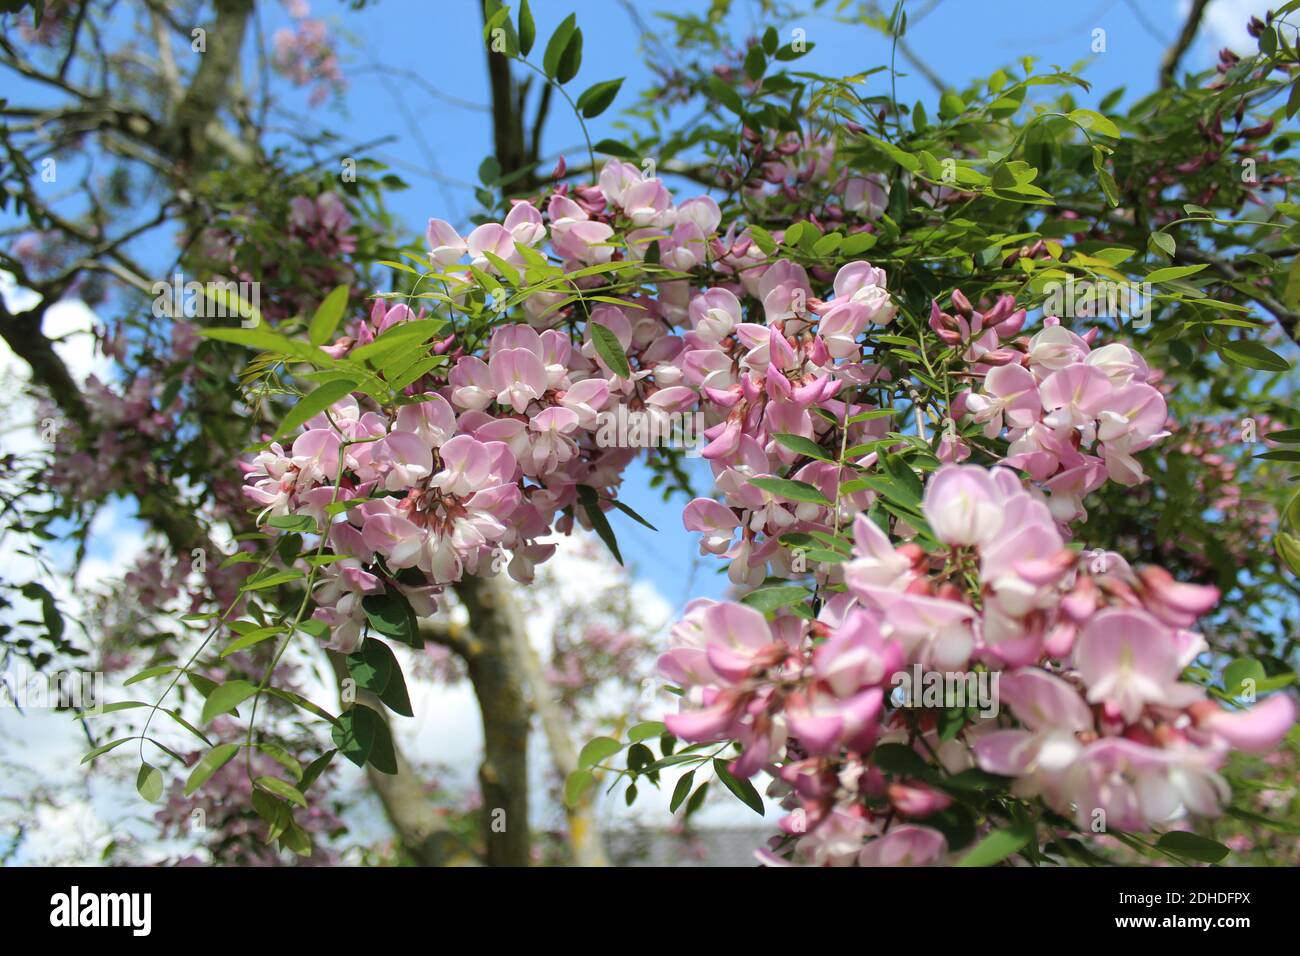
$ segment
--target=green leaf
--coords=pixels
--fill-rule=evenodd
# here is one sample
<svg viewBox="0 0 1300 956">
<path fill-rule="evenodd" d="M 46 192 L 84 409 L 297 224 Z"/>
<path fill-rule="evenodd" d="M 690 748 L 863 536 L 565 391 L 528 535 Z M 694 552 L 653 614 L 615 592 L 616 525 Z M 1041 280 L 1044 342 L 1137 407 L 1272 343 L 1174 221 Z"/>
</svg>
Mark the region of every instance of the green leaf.
<svg viewBox="0 0 1300 956">
<path fill-rule="evenodd" d="M 613 102 L 625 78 L 620 78 L 598 83 L 590 87 L 579 96 L 576 102 L 576 107 L 585 118 L 591 119 L 603 113 Z"/>
<path fill-rule="evenodd" d="M 833 505 L 818 488 L 808 483 L 796 480 L 772 477 L 750 478 L 750 484 L 785 500 L 829 506 Z"/>
<path fill-rule="evenodd" d="M 161 798 L 164 785 L 162 774 L 158 769 L 145 762 L 139 768 L 136 781 L 137 790 L 141 797 L 151 803 L 155 803 Z"/>
<path fill-rule="evenodd" d="M 254 781 L 256 785 L 275 795 L 279 796 L 305 809 L 308 805 L 306 798 L 299 790 L 288 783 L 278 778 L 269 776 L 259 776 Z"/>
<path fill-rule="evenodd" d="M 122 686 L 126 686 L 174 671 L 177 667 L 174 665 L 157 665 L 159 666 L 150 667 L 140 671 L 126 680 Z"/>
<path fill-rule="evenodd" d="M 896 776 L 921 778 L 929 775 L 930 769 L 924 760 L 913 748 L 903 744 L 885 743 L 877 746 L 872 753 L 873 762 L 881 769 Z"/>
<path fill-rule="evenodd" d="M 333 289 L 320 304 L 310 322 L 308 332 L 311 343 L 317 346 L 323 345 L 332 339 L 346 308 L 350 289 L 345 283 Z"/>
<path fill-rule="evenodd" d="M 752 81 L 757 82 L 762 78 L 766 69 L 766 58 L 762 45 L 756 44 L 749 48 L 743 62 L 743 69 L 747 77 Z"/>
<path fill-rule="evenodd" d="M 591 771 L 583 769 L 572 771 L 566 778 L 564 790 L 564 798 L 566 806 L 573 808 L 577 806 L 586 792 L 595 783 L 595 778 Z"/>
<path fill-rule="evenodd" d="M 599 736 L 588 742 L 581 750 L 578 760 L 579 769 L 590 767 L 597 764 L 623 749 L 622 744 L 616 739 L 606 736 Z"/>
<path fill-rule="evenodd" d="M 300 791 L 305 792 L 317 780 L 332 761 L 338 750 L 331 749 L 312 761 L 303 773 L 299 785 Z"/>
<path fill-rule="evenodd" d="M 869 136 L 863 137 L 868 141 L 878 150 L 886 155 L 898 165 L 911 172 L 917 172 L 921 167 L 921 161 L 915 156 L 885 141 Z"/>
<path fill-rule="evenodd" d="M 612 500 L 611 503 L 614 507 L 626 514 L 634 520 L 648 529 L 653 531 L 658 532 L 657 528 L 628 505 L 618 500 Z"/>
<path fill-rule="evenodd" d="M 129 741 L 140 739 L 136 736 L 126 736 L 96 747 L 83 756 L 81 763 L 83 765 L 92 761 L 98 757 L 109 752 Z"/>
<path fill-rule="evenodd" d="M 231 680 L 214 688 L 205 700 L 200 723 L 209 724 L 218 716 L 234 711 L 240 703 L 257 693 L 258 688 L 247 680 Z"/>
<path fill-rule="evenodd" d="M 581 65 L 583 40 L 581 30 L 577 28 L 575 15 L 571 14 L 561 25 L 552 37 L 544 57 L 544 64 L 554 64 L 545 66 L 546 72 L 560 84 L 566 83 L 576 75 Z M 563 47 L 553 55 L 552 46 L 563 33 L 564 39 Z M 567 23 L 568 30 L 564 31 Z"/>
<path fill-rule="evenodd" d="M 272 569 L 267 570 L 249 577 L 241 586 L 241 591 L 248 591 L 261 590 L 298 580 L 305 576 L 302 571 L 295 569 L 282 570 Z"/>
<path fill-rule="evenodd" d="M 287 770 L 292 776 L 295 781 L 301 781 L 303 774 L 303 770 L 299 761 L 283 747 L 268 741 L 261 741 L 254 746 L 269 756 Z"/>
<path fill-rule="evenodd" d="M 1150 234 L 1148 241 L 1148 247 L 1154 252 L 1160 253 L 1172 259 L 1175 254 L 1176 249 L 1176 245 L 1175 241 L 1171 235 L 1165 232 L 1155 232 Z"/>
<path fill-rule="evenodd" d="M 1122 133 L 1115 123 L 1100 113 L 1086 109 L 1075 109 L 1069 114 L 1069 118 L 1083 128 L 1110 138 L 1117 139 L 1122 138 Z"/>
<path fill-rule="evenodd" d="M 799 454 L 823 461 L 834 462 L 835 458 L 828 452 L 812 440 L 803 436 L 785 433 L 775 433 L 771 436 L 784 447 Z"/>
<path fill-rule="evenodd" d="M 1300 577 L 1300 540 L 1294 536 L 1285 532 L 1277 532 L 1274 541 L 1275 551 L 1295 576 Z"/>
<path fill-rule="evenodd" d="M 765 810 L 762 798 L 749 780 L 735 777 L 728 768 L 725 761 L 720 758 L 713 758 L 713 766 L 716 774 L 726 788 L 742 802 L 761 816 L 765 815 Z"/>
<path fill-rule="evenodd" d="M 1291 366 L 1287 360 L 1260 343 L 1251 340 L 1223 341 L 1217 348 L 1220 357 L 1233 364 L 1261 370 L 1277 372 L 1290 370 Z"/>
<path fill-rule="evenodd" d="M 247 348 L 271 353 L 285 358 L 327 367 L 338 364 L 318 347 L 257 327 L 249 328 L 213 327 L 200 329 L 200 336 L 239 345 Z"/>
<path fill-rule="evenodd" d="M 758 589 L 746 594 L 740 602 L 765 614 L 770 613 L 782 607 L 806 601 L 810 595 L 806 588 L 798 586 L 775 586 Z"/>
<path fill-rule="evenodd" d="M 614 532 L 600 506 L 595 490 L 585 485 L 579 485 L 577 489 L 578 499 L 593 529 L 606 545 L 618 563 L 622 566 L 623 562 Z"/>
<path fill-rule="evenodd" d="M 638 742 L 662 735 L 666 729 L 664 723 L 659 721 L 646 721 L 633 726 L 628 732 L 628 741 L 633 742 Z"/>
<path fill-rule="evenodd" d="M 184 794 L 188 796 L 194 793 L 238 753 L 239 744 L 225 743 L 216 746 L 207 752 L 196 764 L 191 772 L 184 789 Z"/>
<path fill-rule="evenodd" d="M 1247 680 L 1253 681 L 1255 688 L 1266 679 L 1267 675 L 1262 665 L 1259 661 L 1249 658 L 1239 658 L 1232 661 L 1224 670 L 1223 679 L 1224 688 L 1229 695 L 1234 697 L 1239 696 L 1245 691 L 1244 684 Z"/>
<path fill-rule="evenodd" d="M 366 638 L 360 649 L 347 657 L 349 672 L 357 681 L 358 686 L 371 691 L 394 712 L 407 717 L 413 717 L 413 712 L 404 678 L 399 664 L 391 648 L 383 642 L 373 638 Z"/>
<path fill-rule="evenodd" d="M 264 641 L 284 631 L 283 627 L 278 626 L 259 628 L 241 635 L 221 652 L 220 657 L 225 658 Z"/>
<path fill-rule="evenodd" d="M 627 159 L 638 159 L 639 153 L 622 143 L 608 138 L 599 141 L 592 147 L 595 152 Z"/>
<path fill-rule="evenodd" d="M 528 55 L 534 44 L 536 36 L 536 25 L 529 4 L 529 0 L 521 0 L 517 17 L 517 30 L 520 54 L 524 57 Z"/>
<path fill-rule="evenodd" d="M 1171 831 L 1162 835 L 1156 843 L 1157 847 L 1186 858 L 1209 863 L 1217 863 L 1226 857 L 1230 852 L 1229 848 L 1217 842 L 1191 832 Z"/>
<path fill-rule="evenodd" d="M 1146 276 L 1146 281 L 1159 283 L 1184 278 L 1208 268 L 1208 264 L 1198 264 L 1186 266 L 1170 267 L 1158 269 Z"/>
<path fill-rule="evenodd" d="M 417 619 L 405 595 L 389 586 L 384 594 L 368 595 L 362 601 L 363 610 L 372 629 L 381 635 L 418 649 L 423 647 L 423 640 L 419 632 Z"/>
<path fill-rule="evenodd" d="M 939 114 L 942 119 L 949 120 L 955 118 L 965 111 L 966 105 L 962 97 L 951 90 L 942 94 L 939 105 Z"/>
<path fill-rule="evenodd" d="M 609 369 L 622 378 L 627 379 L 631 377 L 631 369 L 626 355 L 622 346 L 614 332 L 597 322 L 589 322 L 588 325 L 594 347 Z"/>
<path fill-rule="evenodd" d="M 872 248 L 878 241 L 878 237 L 871 233 L 862 232 L 851 235 L 845 238 L 839 248 L 840 255 L 851 258 L 858 256 Z"/>
<path fill-rule="evenodd" d="M 319 530 L 316 519 L 310 515 L 284 515 L 271 518 L 265 523 L 270 527 L 289 532 L 310 533 L 315 533 Z M 239 552 L 240 555 L 246 552 Z"/>
<path fill-rule="evenodd" d="M 983 867 L 992 865 L 1000 862 L 1021 849 L 1035 837 L 1035 828 L 1030 824 L 1024 823 L 991 832 L 955 864 L 960 867 Z"/>
<path fill-rule="evenodd" d="M 693 782 L 695 770 L 690 770 L 679 778 L 671 797 L 669 807 L 670 813 L 675 813 L 688 796 Z"/>
<path fill-rule="evenodd" d="M 384 719 L 376 711 L 358 703 L 341 715 L 332 731 L 333 740 L 341 753 L 359 767 L 364 767 L 367 762 L 383 773 L 397 774 L 397 766 L 390 731 Z"/>
</svg>

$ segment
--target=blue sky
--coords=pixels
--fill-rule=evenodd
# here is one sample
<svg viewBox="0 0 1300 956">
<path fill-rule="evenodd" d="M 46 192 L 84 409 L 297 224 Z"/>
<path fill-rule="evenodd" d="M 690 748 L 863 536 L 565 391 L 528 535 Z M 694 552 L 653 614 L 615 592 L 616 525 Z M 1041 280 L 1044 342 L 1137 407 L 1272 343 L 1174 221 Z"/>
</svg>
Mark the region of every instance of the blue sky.
<svg viewBox="0 0 1300 956">
<path fill-rule="evenodd" d="M 320 107 L 309 106 L 306 91 L 292 91 L 281 99 L 271 122 L 294 130 L 331 129 L 342 134 L 344 144 L 362 144 L 392 136 L 397 140 L 361 154 L 387 162 L 412 188 L 394 196 L 390 205 L 415 238 L 429 216 L 437 216 L 463 227 L 477 207 L 472 192 L 479 164 L 491 148 L 488 83 L 476 0 L 378 0 L 358 15 L 342 0 L 312 0 L 312 13 L 338 31 L 348 86 L 340 98 Z M 1187 0 L 1103 0 L 1085 4 L 1026 3 L 1021 0 L 948 0 L 939 4 L 912 1 L 906 41 L 931 67 L 956 87 L 1030 54 L 1044 65 L 1081 65 L 1095 89 L 1079 101 L 1092 105 L 1108 91 L 1124 85 L 1132 98 L 1153 88 L 1160 56 L 1180 27 Z M 695 539 L 680 527 L 681 501 L 665 504 L 647 483 L 648 471 L 639 466 L 630 473 L 622 498 L 660 529 L 652 533 L 617 513 L 611 518 L 629 562 L 674 604 L 690 595 L 720 596 L 727 586 L 714 561 L 698 561 Z M 624 89 L 613 109 L 590 123 L 591 138 L 618 137 L 619 111 L 651 77 L 640 51 L 640 29 L 623 4 L 604 0 L 532 0 L 538 33 L 536 59 L 556 24 L 575 11 L 585 36 L 583 68 L 571 85 L 575 94 L 595 82 L 625 76 Z M 798 21 L 814 48 L 800 66 L 836 76 L 889 62 L 889 41 L 864 25 L 837 22 L 829 12 Z M 1250 0 L 1214 0 L 1201 36 L 1183 63 L 1196 70 L 1212 64 L 1217 47 L 1248 43 L 1243 24 L 1264 4 Z M 575 119 L 557 99 L 543 141 L 543 155 L 581 161 L 583 136 Z M 653 11 L 684 13 L 708 6 L 700 0 L 630 0 L 643 23 L 656 33 L 668 29 Z M 753 13 L 757 5 L 738 0 L 728 24 L 737 46 L 767 27 Z M 900 75 L 897 94 L 905 103 L 923 99 L 933 114 L 936 92 L 921 76 Z M 269 3 L 262 15 L 269 33 L 289 22 L 283 11 Z M 171 247 L 160 238 L 136 253 L 162 263 Z M 690 463 L 699 492 L 708 491 L 709 470 L 698 460 Z M 1094 30 L 1105 30 L 1105 53 L 1093 54 Z M 117 522 L 114 534 L 138 534 L 134 523 Z M 0 95 L 31 101 L 30 91 L 0 90 Z M 92 553 L 112 554 L 115 542 L 100 541 Z M 869 84 L 887 85 L 889 74 L 876 74 Z M 899 58 L 900 72 L 911 69 Z"/>
</svg>

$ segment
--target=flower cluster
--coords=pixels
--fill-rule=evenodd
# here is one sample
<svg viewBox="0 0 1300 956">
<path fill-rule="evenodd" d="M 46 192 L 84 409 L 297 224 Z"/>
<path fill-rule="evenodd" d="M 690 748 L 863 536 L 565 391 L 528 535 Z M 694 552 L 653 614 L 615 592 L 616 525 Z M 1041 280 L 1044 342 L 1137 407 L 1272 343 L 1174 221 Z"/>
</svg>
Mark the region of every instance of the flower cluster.
<svg viewBox="0 0 1300 956">
<path fill-rule="evenodd" d="M 1160 568 L 1132 569 L 1119 554 L 1070 549 L 1045 496 L 1006 468 L 947 464 L 928 483 L 922 508 L 939 546 L 927 551 L 913 541 L 898 546 L 866 515 L 855 519 L 853 559 L 843 567 L 846 590 L 827 601 L 815 622 L 784 613 L 771 620 L 742 604 L 697 602 L 673 631 L 673 647 L 660 661 L 661 672 L 685 690 L 682 711 L 665 719 L 671 731 L 688 741 L 737 741 L 744 751 L 731 767 L 738 776 L 771 771 L 792 810 L 779 853 L 763 852 L 769 862 L 886 864 L 939 862 L 948 851 L 944 832 L 919 822 L 950 807 L 949 777 L 972 768 L 1014 779 L 1013 793 L 1037 797 L 1082 828 L 1136 829 L 1169 822 L 1186 814 L 1215 815 L 1228 797 L 1218 771 L 1229 749 L 1267 750 L 1285 734 L 1296 716 L 1290 698 L 1279 694 L 1246 711 L 1227 711 L 1179 675 L 1207 646 L 1191 627 L 1219 598 L 1214 588 L 1178 583 Z M 1006 714 L 940 727 L 942 710 L 890 692 L 913 665 L 930 672 L 996 675 Z M 926 779 L 888 781 L 874 754 L 886 743 L 900 744 L 938 765 Z"/>
<path fill-rule="evenodd" d="M 1064 523 L 1087 516 L 1082 501 L 1108 479 L 1127 486 L 1146 480 L 1135 455 L 1168 435 L 1166 403 L 1141 355 L 1119 342 L 1093 349 L 1098 329 L 1081 336 L 1065 328 L 1054 316 L 1045 317 L 1043 329 L 1030 338 L 1010 339 L 1024 327 L 1025 311 L 1015 309 L 1013 297 L 1004 296 L 985 312 L 976 311 L 959 291 L 953 294 L 954 314 L 943 313 L 935 302 L 929 323 L 943 342 L 960 347 L 973 375 L 982 378 L 981 388 L 957 395 L 954 412 L 970 414 L 988 440 L 1004 436 L 1010 444 L 1004 462 L 1027 473 L 1050 492 L 1049 504 L 1058 521 Z M 947 452 L 947 460 L 963 461 L 970 450 L 957 440 Z"/>
<path fill-rule="evenodd" d="M 310 104 L 314 107 L 323 104 L 331 93 L 340 93 L 346 86 L 334 40 L 324 23 L 310 17 L 310 7 L 306 0 L 285 0 L 284 5 L 293 22 L 293 27 L 278 29 L 273 36 L 272 66 L 279 73 L 285 76 L 298 86 L 311 85 Z"/>
<path fill-rule="evenodd" d="M 1082 501 L 1108 479 L 1127 486 L 1146 480 L 1136 455 L 1166 435 L 1166 403 L 1142 357 L 1124 344 L 1097 345 L 1048 316 L 1037 334 L 1023 336 L 1026 314 L 1009 295 L 978 309 L 956 291 L 949 312 L 933 307 L 929 327 L 947 348 L 948 373 L 972 383 L 943 409 L 883 366 L 874 338 L 899 315 L 883 269 L 855 260 L 828 274 L 770 254 L 785 235 L 727 227 L 708 196 L 676 201 L 660 180 L 613 160 L 590 187 L 563 186 L 463 235 L 443 220 L 430 219 L 427 236 L 434 277 L 455 309 L 480 292 L 481 274 L 510 282 L 540 263 L 559 262 L 569 286 L 520 297 L 525 323 L 498 324 L 482 340 L 458 331 L 418 351 L 434 360 L 403 378 L 405 402 L 394 407 L 349 395 L 306 423 L 287 448 L 272 442 L 247 466 L 246 494 L 269 516 L 311 515 L 338 558 L 322 568 L 316 618 L 329 625 L 333 647 L 353 648 L 361 636 L 365 596 L 399 589 L 420 615 L 432 611 L 438 592 L 468 574 L 508 573 L 525 583 L 556 547 L 546 539 L 607 508 L 638 448 L 601 441 L 601 415 L 633 411 L 659 419 L 686 412 L 701 414 L 717 496 L 691 501 L 683 517 L 706 553 L 725 557 L 738 587 L 813 574 L 822 589 L 814 614 L 779 610 L 771 620 L 746 604 L 696 602 L 677 626 L 659 668 L 685 695 L 668 728 L 685 741 L 739 745 L 732 774 L 776 776 L 792 812 L 768 861 L 882 864 L 938 861 L 949 852 L 945 830 L 925 822 L 951 808 L 948 776 L 972 768 L 1014 779 L 1014 791 L 1086 826 L 1096 811 L 1120 830 L 1217 812 L 1226 794 L 1218 771 L 1229 748 L 1265 747 L 1291 725 L 1292 705 L 1280 695 L 1247 712 L 1227 712 L 1179 677 L 1206 646 L 1191 628 L 1219 597 L 1213 588 L 1178 583 L 1162 568 L 1132 568 L 1120 555 L 1071 547 L 1070 524 L 1086 517 Z M 919 427 L 925 416 L 965 420 L 965 436 L 946 426 L 925 488 L 905 463 L 916 506 L 900 515 L 864 475 L 896 469 L 907 442 L 885 422 L 900 396 L 910 401 Z M 1001 715 L 933 707 L 889 692 L 909 668 L 996 678 L 1008 707 Z M 324 351 L 340 359 L 427 319 L 406 304 L 383 301 Z M 852 527 L 850 559 L 803 567 L 790 535 L 836 543 Z M 640 280 L 621 298 L 600 294 L 579 311 L 572 302 L 605 283 L 603 268 L 615 263 Z M 883 743 L 914 751 L 927 768 L 902 777 L 876 761 Z M 877 215 L 886 197 L 871 179 L 855 183 L 853 215 Z M 977 448 L 1001 466 L 961 465 Z"/>
</svg>

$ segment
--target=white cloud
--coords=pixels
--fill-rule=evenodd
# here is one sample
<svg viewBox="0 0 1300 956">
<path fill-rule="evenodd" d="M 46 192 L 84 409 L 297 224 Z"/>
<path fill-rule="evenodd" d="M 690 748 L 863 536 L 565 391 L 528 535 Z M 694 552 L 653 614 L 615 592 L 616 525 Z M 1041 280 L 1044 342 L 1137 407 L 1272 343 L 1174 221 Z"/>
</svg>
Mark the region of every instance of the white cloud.
<svg viewBox="0 0 1300 956">
<path fill-rule="evenodd" d="M 1206 9 L 1201 27 L 1200 40 L 1212 47 L 1212 52 L 1227 47 L 1239 53 L 1256 52 L 1259 42 L 1247 32 L 1247 25 L 1253 15 L 1262 20 L 1269 8 L 1278 4 L 1269 0 L 1213 0 Z M 1190 11 L 1190 0 L 1178 0 L 1179 27 Z"/>
</svg>

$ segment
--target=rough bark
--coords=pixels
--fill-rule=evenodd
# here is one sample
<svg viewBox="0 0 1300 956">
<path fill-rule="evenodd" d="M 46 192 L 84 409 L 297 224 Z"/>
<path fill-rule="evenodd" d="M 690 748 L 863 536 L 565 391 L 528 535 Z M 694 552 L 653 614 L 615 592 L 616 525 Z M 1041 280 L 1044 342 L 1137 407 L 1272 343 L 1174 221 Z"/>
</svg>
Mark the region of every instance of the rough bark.
<svg viewBox="0 0 1300 956">
<path fill-rule="evenodd" d="M 455 586 L 457 596 L 468 611 L 474 639 L 464 657 L 481 712 L 485 748 L 479 774 L 484 809 L 482 822 L 487 864 L 524 867 L 529 863 L 531 840 L 528 811 L 528 767 L 527 752 L 530 718 L 517 644 L 512 638 L 507 587 L 501 579 L 467 577 Z"/>
</svg>

